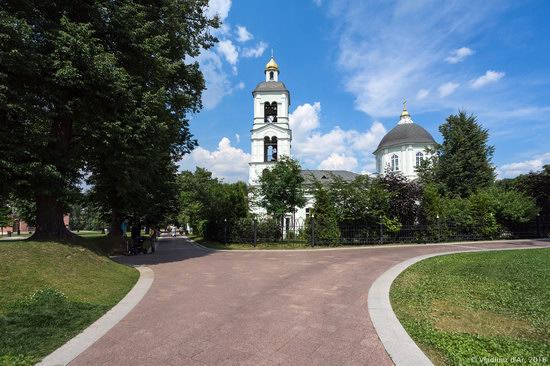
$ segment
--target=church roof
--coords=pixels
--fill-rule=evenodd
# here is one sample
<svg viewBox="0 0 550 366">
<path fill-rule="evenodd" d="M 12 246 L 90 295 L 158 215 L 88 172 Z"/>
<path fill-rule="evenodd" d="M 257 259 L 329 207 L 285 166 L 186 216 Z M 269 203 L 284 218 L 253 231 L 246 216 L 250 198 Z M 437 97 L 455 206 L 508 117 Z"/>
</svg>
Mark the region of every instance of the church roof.
<svg viewBox="0 0 550 366">
<path fill-rule="evenodd" d="M 276 81 L 264 81 L 259 83 L 256 87 L 253 92 L 264 91 L 284 91 L 288 92 L 288 90 L 285 85 L 284 83 Z"/>
<path fill-rule="evenodd" d="M 422 127 L 412 121 L 411 117 L 406 107 L 406 102 L 405 100 L 399 123 L 383 137 L 373 154 L 375 154 L 381 149 L 397 145 L 422 143 L 431 144 L 435 144 L 435 141 L 429 132 Z"/>
<path fill-rule="evenodd" d="M 402 124 L 398 124 L 383 137 L 374 153 L 375 153 L 384 148 L 402 144 L 423 143 L 428 143 L 435 144 L 435 141 L 429 132 L 422 127 L 415 123 L 406 123 Z"/>
<path fill-rule="evenodd" d="M 339 177 L 346 181 L 353 181 L 359 174 L 350 171 L 340 170 L 311 170 L 301 170 L 301 175 L 304 179 L 306 184 L 311 184 L 316 180 L 322 183 L 329 183 L 333 181 L 333 177 Z"/>
</svg>

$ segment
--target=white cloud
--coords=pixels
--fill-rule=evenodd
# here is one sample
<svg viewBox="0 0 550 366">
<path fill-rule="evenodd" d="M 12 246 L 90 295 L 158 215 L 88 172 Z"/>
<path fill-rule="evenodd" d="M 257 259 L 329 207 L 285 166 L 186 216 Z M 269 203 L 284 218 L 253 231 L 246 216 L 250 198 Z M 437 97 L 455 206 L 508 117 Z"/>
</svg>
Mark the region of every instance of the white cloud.
<svg viewBox="0 0 550 366">
<path fill-rule="evenodd" d="M 218 15 L 221 21 L 226 19 L 229 13 L 231 6 L 231 0 L 210 0 L 207 8 L 205 12 L 208 17 L 212 17 Z"/>
<path fill-rule="evenodd" d="M 203 105 L 207 109 L 211 109 L 217 106 L 223 98 L 224 96 L 231 95 L 236 90 L 242 90 L 245 86 L 242 81 L 235 85 L 233 85 L 228 74 L 224 69 L 224 65 L 221 56 L 217 53 L 210 50 L 203 51 L 196 59 L 199 63 L 205 79 L 206 86 L 206 90 L 203 91 L 202 98 Z"/>
<path fill-rule="evenodd" d="M 313 105 L 308 103 L 299 106 L 290 114 L 289 119 L 289 123 L 294 135 L 294 139 L 300 139 L 312 130 L 318 128 L 320 124 L 320 117 L 319 117 L 321 109 L 320 102 L 315 102 Z"/>
<path fill-rule="evenodd" d="M 206 88 L 202 95 L 203 106 L 207 109 L 211 109 L 218 105 L 224 96 L 231 93 L 231 83 L 228 76 L 223 69 L 223 64 L 220 55 L 210 50 L 202 51 L 197 60 L 199 62 L 201 70 L 205 78 Z"/>
<path fill-rule="evenodd" d="M 248 48 L 244 48 L 242 51 L 242 57 L 247 58 L 257 58 L 263 55 L 268 45 L 268 44 L 262 41 L 261 41 L 254 47 Z"/>
<path fill-rule="evenodd" d="M 538 171 L 542 170 L 543 165 L 550 164 L 550 152 L 537 155 L 532 158 L 534 159 L 527 160 L 520 162 L 512 163 L 503 165 L 497 168 L 498 178 L 511 178 L 521 174 L 525 174 L 531 171 Z"/>
<path fill-rule="evenodd" d="M 489 70 L 484 74 L 476 79 L 471 81 L 471 87 L 474 89 L 478 89 L 486 85 L 497 82 L 505 76 L 505 72 L 500 72 Z"/>
<path fill-rule="evenodd" d="M 218 51 L 223 55 L 227 62 L 231 65 L 236 65 L 238 60 L 239 54 L 236 48 L 230 40 L 223 40 L 218 43 Z"/>
<path fill-rule="evenodd" d="M 376 118 L 381 117 L 398 116 L 401 109 L 401 101 L 408 96 L 417 95 L 420 84 L 427 90 L 433 90 L 450 79 L 461 80 L 463 75 L 449 75 L 440 62 L 454 50 L 448 45 L 467 41 L 489 27 L 487 19 L 493 17 L 504 9 L 496 8 L 492 2 L 475 2 L 449 1 L 441 2 L 433 0 L 382 2 L 355 0 L 344 2 L 334 2 L 329 5 L 329 14 L 335 20 L 339 38 L 339 51 L 338 64 L 343 74 L 344 87 L 355 97 L 356 108 Z M 419 112 L 450 107 L 448 101 L 437 98 L 426 98 L 416 102 L 414 109 Z"/>
<path fill-rule="evenodd" d="M 448 63 L 453 64 L 461 62 L 466 58 L 471 55 L 475 52 L 473 50 L 467 47 L 462 47 L 460 48 L 452 51 L 450 55 L 445 59 Z"/>
<path fill-rule="evenodd" d="M 460 85 L 459 83 L 449 82 L 448 82 L 439 86 L 438 91 L 441 98 L 443 98 L 455 92 L 456 90 Z"/>
<path fill-rule="evenodd" d="M 237 40 L 240 42 L 246 42 L 252 39 L 253 39 L 253 35 L 245 28 L 247 27 L 237 25 Z"/>
<path fill-rule="evenodd" d="M 250 154 L 246 153 L 241 149 L 231 146 L 231 142 L 227 137 L 223 137 L 220 141 L 216 150 L 210 151 L 201 147 L 197 147 L 191 154 L 184 156 L 179 165 L 182 170 L 190 170 L 194 171 L 195 167 L 203 167 L 212 172 L 215 177 L 222 178 L 227 181 L 232 182 L 240 180 L 247 181 L 248 177 L 248 164 L 250 160 Z"/>
<path fill-rule="evenodd" d="M 306 103 L 297 107 L 290 115 L 290 126 L 293 132 L 293 155 L 303 162 L 306 167 L 323 167 L 328 170 L 330 165 L 334 167 L 338 164 L 338 169 L 352 170 L 358 167 L 360 161 L 368 165 L 373 158 L 372 154 L 381 139 L 387 131 L 380 122 L 374 121 L 365 133 L 354 130 L 345 130 L 336 125 L 329 131 L 324 133 L 319 130 L 321 126 L 320 119 L 321 106 L 319 102 L 311 104 Z"/>
<path fill-rule="evenodd" d="M 235 135 L 236 141 L 236 143 L 240 143 L 240 136 L 237 132 Z"/>
<path fill-rule="evenodd" d="M 418 100 L 422 100 L 426 98 L 429 94 L 429 90 L 425 89 L 419 89 L 416 95 L 416 99 Z"/>
<path fill-rule="evenodd" d="M 354 170 L 358 166 L 358 162 L 356 158 L 352 156 L 348 156 L 341 154 L 336 153 L 332 153 L 329 157 L 324 160 L 319 164 L 318 168 L 324 170 Z"/>
</svg>

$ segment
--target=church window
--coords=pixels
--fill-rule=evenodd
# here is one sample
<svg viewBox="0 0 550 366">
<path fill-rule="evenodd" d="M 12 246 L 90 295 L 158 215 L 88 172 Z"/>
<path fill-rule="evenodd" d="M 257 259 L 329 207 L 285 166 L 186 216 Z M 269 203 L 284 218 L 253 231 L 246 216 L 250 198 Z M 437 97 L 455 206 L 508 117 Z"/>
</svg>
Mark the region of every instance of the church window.
<svg viewBox="0 0 550 366">
<path fill-rule="evenodd" d="M 277 145 L 278 141 L 276 136 L 271 137 L 271 140 L 267 135 L 264 139 L 264 162 L 276 161 L 278 156 L 278 147 Z"/>
<path fill-rule="evenodd" d="M 274 78 L 274 73 L 272 70 L 269 75 L 270 76 L 270 80 L 273 80 Z"/>
<path fill-rule="evenodd" d="M 275 102 L 270 103 L 265 101 L 264 106 L 264 122 L 277 122 L 277 103 Z"/>
<path fill-rule="evenodd" d="M 424 156 L 422 152 L 421 152 L 417 152 L 416 155 L 416 167 L 420 167 L 422 160 L 423 162 Z"/>
<path fill-rule="evenodd" d="M 391 170 L 394 171 L 399 171 L 399 159 L 397 155 L 395 154 L 393 154 L 391 158 Z"/>
</svg>

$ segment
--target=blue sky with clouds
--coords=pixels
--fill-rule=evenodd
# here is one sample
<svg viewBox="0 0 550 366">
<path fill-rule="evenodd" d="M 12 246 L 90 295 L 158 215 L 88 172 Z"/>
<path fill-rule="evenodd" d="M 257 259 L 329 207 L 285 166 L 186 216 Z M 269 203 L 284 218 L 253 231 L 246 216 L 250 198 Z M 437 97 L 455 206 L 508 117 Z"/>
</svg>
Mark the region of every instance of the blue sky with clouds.
<svg viewBox="0 0 550 366">
<path fill-rule="evenodd" d="M 375 167 L 372 153 L 383 135 L 396 124 L 405 98 L 413 120 L 431 132 L 437 142 L 442 140 L 437 128 L 448 115 L 463 109 L 478 116 L 479 122 L 490 131 L 490 143 L 496 147 L 494 162 L 500 177 L 512 177 L 550 163 L 550 1 L 440 1 L 430 0 L 382 1 L 280 0 L 276 2 L 249 0 L 211 0 L 208 12 L 219 14 L 225 25 L 215 32 L 220 41 L 216 47 L 202 53 L 199 59 L 208 87 L 203 96 L 204 110 L 192 117 L 191 129 L 201 146 L 180 162 L 182 169 L 193 169 L 197 166 L 205 167 L 226 181 L 247 180 L 252 118 L 252 90 L 264 77 L 263 70 L 273 48 L 281 71 L 280 78 L 291 92 L 291 126 L 293 130 L 292 154 L 306 167 L 316 169 L 344 169 L 359 172 L 373 172 Z"/>
</svg>

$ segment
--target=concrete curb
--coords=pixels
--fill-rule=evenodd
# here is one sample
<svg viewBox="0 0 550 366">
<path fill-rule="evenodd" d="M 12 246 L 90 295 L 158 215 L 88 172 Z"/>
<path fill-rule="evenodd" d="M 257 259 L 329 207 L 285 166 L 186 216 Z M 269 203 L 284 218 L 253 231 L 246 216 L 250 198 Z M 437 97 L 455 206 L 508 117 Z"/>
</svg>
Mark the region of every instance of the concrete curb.
<svg viewBox="0 0 550 366">
<path fill-rule="evenodd" d="M 433 365 L 429 358 L 425 355 L 408 334 L 401 324 L 393 311 L 390 300 L 390 289 L 393 282 L 397 277 L 401 273 L 412 265 L 422 260 L 438 256 L 462 253 L 495 251 L 510 250 L 543 249 L 549 247 L 541 246 L 534 246 L 532 247 L 489 249 L 475 248 L 471 246 L 472 250 L 456 251 L 430 254 L 414 257 L 400 263 L 392 267 L 376 279 L 371 286 L 368 293 L 368 309 L 370 317 L 378 336 L 387 352 L 396 366 L 423 366 Z"/>
<path fill-rule="evenodd" d="M 36 365 L 41 366 L 50 366 L 67 365 L 78 356 L 104 335 L 128 314 L 140 301 L 148 291 L 154 279 L 154 273 L 150 268 L 143 266 L 137 267 L 140 274 L 138 281 L 125 297 L 109 311 L 83 331 L 46 357 Z"/>
<path fill-rule="evenodd" d="M 212 252 L 244 252 L 248 253 L 269 252 L 302 252 L 325 251 L 359 250 L 389 248 L 425 247 L 438 246 L 462 246 L 474 244 L 486 244 L 493 243 L 497 244 L 502 243 L 523 243 L 539 241 L 546 241 L 543 239 L 516 239 L 480 241 L 473 241 L 451 242 L 437 243 L 415 244 L 383 244 L 364 246 L 356 246 L 336 247 L 324 248 L 318 247 L 307 249 L 217 249 L 206 247 L 185 236 L 181 237 L 192 243 L 196 248 Z"/>
</svg>

